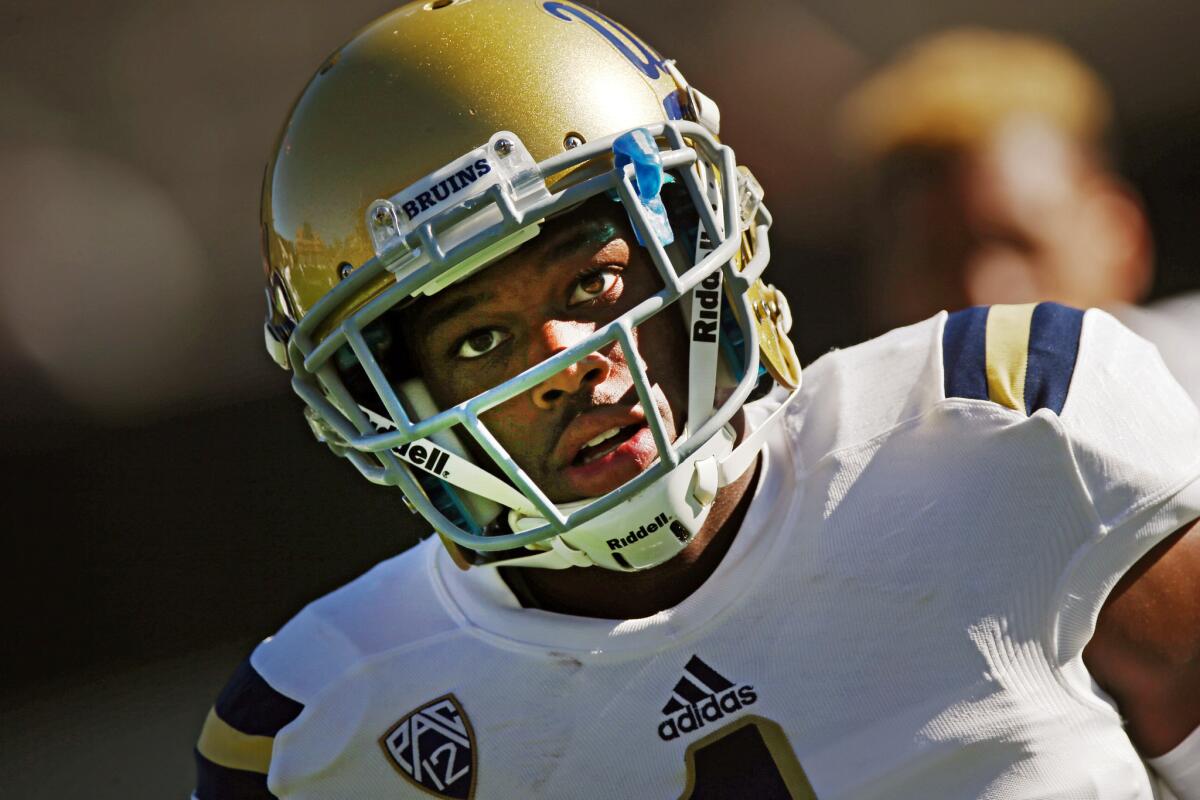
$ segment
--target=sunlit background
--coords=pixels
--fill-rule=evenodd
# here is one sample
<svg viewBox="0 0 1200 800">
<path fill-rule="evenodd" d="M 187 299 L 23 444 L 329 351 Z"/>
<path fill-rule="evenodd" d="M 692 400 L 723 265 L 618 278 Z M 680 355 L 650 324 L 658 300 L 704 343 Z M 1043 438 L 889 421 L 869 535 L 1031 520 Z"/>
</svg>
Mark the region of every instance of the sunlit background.
<svg viewBox="0 0 1200 800">
<path fill-rule="evenodd" d="M 0 10 L 0 464 L 3 471 L 6 624 L 0 734 L 0 795 L 15 798 L 150 798 L 186 796 L 192 781 L 191 746 L 212 698 L 237 660 L 306 602 L 410 544 L 419 529 L 394 493 L 370 486 L 311 439 L 285 377 L 262 350 L 263 295 L 256 208 L 262 172 L 275 134 L 293 98 L 325 55 L 392 4 L 375 0 L 144 1 L 34 3 Z M 793 300 L 796 342 L 805 361 L 864 337 L 862 246 L 853 173 L 838 153 L 832 121 L 837 104 L 865 73 L 922 34 L 964 22 L 1047 33 L 1075 48 L 1110 83 L 1120 128 L 1115 147 L 1120 171 L 1143 194 L 1156 237 L 1156 297 L 1200 287 L 1200 53 L 1200 5 L 1188 0 L 1065 2 L 920 2 L 607 0 L 595 4 L 677 60 L 690 80 L 722 105 L 723 136 L 762 180 L 775 218 L 772 275 Z"/>
</svg>

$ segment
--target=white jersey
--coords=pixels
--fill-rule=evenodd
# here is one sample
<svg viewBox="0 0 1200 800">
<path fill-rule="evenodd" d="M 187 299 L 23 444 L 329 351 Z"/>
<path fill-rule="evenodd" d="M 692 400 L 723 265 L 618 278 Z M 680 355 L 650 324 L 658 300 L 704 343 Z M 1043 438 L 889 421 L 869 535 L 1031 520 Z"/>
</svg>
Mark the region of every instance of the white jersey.
<svg viewBox="0 0 1200 800">
<path fill-rule="evenodd" d="M 707 582 L 678 606 L 644 619 L 611 621 L 523 609 L 494 569 L 459 570 L 434 538 L 312 604 L 256 650 L 218 704 L 202 737 L 200 800 L 223 797 L 338 798 L 818 798 L 822 800 L 1000 798 L 1149 799 L 1151 782 L 1113 707 L 1094 687 L 1080 658 L 1106 595 L 1121 574 L 1163 537 L 1200 515 L 1200 412 L 1166 373 L 1155 351 L 1102 312 L 1074 313 L 1044 303 L 1035 314 L 999 307 L 941 316 L 823 358 L 807 371 L 805 391 L 764 453 L 756 494 L 731 549 Z M 263 783 L 262 794 L 223 794 L 224 787 L 251 776 Z"/>
<path fill-rule="evenodd" d="M 1200 404 L 1200 291 L 1160 301 L 1147 306 L 1132 306 L 1124 305 L 1111 309 L 1114 316 L 1136 333 L 1155 345 L 1175 378 L 1198 404 Z"/>
</svg>

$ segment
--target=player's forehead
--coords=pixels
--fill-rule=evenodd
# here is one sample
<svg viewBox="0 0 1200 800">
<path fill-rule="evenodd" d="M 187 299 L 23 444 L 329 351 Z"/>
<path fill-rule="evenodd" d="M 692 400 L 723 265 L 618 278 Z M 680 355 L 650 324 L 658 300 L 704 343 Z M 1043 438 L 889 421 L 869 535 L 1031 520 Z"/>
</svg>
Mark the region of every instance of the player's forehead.
<svg viewBox="0 0 1200 800">
<path fill-rule="evenodd" d="M 582 254 L 587 254 L 628 233 L 628 224 L 621 206 L 614 201 L 605 198 L 599 203 L 593 200 L 576 209 L 542 223 L 541 233 L 503 258 L 433 296 L 432 300 L 468 293 L 490 283 L 509 283 L 519 272 L 523 277 L 536 278 L 545 277 L 558 266 L 568 265 Z"/>
<path fill-rule="evenodd" d="M 496 297 L 500 292 L 526 293 L 554 277 L 558 270 L 574 270 L 581 261 L 593 255 L 614 239 L 628 237 L 628 223 L 619 204 L 604 197 L 603 202 L 592 201 L 568 213 L 545 222 L 539 235 L 510 254 L 463 280 L 418 303 L 413 310 L 418 317 L 442 313 L 465 297 L 481 296 Z"/>
<path fill-rule="evenodd" d="M 602 245 L 626 232 L 628 225 L 626 214 L 619 202 L 604 195 L 591 199 L 577 207 L 545 221 L 538 236 L 495 266 L 503 267 L 506 260 L 527 263 L 536 268 L 546 270 L 576 254 L 579 249 L 592 245 Z M 490 268 L 479 274 L 491 272 Z"/>
</svg>

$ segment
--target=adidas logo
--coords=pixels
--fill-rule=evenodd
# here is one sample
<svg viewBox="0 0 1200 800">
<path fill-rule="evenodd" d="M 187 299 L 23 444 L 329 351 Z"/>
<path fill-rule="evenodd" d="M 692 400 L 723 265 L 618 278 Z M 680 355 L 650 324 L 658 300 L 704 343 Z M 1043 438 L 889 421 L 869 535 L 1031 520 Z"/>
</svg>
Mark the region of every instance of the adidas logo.
<svg viewBox="0 0 1200 800">
<path fill-rule="evenodd" d="M 670 700 L 663 706 L 662 713 L 669 716 L 658 725 L 658 734 L 662 740 L 669 741 L 703 727 L 756 702 L 758 697 L 752 686 L 736 686 L 694 654 L 683 669 L 685 673 L 675 685 Z"/>
</svg>

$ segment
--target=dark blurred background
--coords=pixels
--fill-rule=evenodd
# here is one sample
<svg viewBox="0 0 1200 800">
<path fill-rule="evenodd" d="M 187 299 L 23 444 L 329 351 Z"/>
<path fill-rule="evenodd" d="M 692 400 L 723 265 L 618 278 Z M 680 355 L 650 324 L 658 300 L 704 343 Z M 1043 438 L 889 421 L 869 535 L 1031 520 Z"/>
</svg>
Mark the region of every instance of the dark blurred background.
<svg viewBox="0 0 1200 800">
<path fill-rule="evenodd" d="M 257 229 L 258 194 L 263 167 L 288 105 L 323 58 L 358 28 L 394 5 L 376 0 L 115 1 L 5 5 L 0 15 L 0 449 L 8 558 L 2 598 L 7 615 L 0 713 L 0 795 L 15 798 L 149 798 L 186 796 L 192 781 L 190 748 L 211 700 L 238 659 L 307 602 L 410 544 L 420 529 L 394 493 L 371 486 L 312 440 L 285 377 L 262 350 L 263 293 Z M 1155 236 L 1157 269 L 1152 298 L 1200 287 L 1200 47 L 1200 5 L 1188 0 L 1009 3 L 741 0 L 730 2 L 608 0 L 594 4 L 679 61 L 688 79 L 721 104 L 724 137 L 762 180 L 774 215 L 772 277 L 792 298 L 797 345 L 805 362 L 864 337 L 862 241 L 854 172 L 838 155 L 832 123 L 838 103 L 867 72 L 927 32 L 967 23 L 1047 33 L 1072 47 L 1107 80 L 1117 108 L 1117 168 L 1142 193 Z"/>
</svg>

